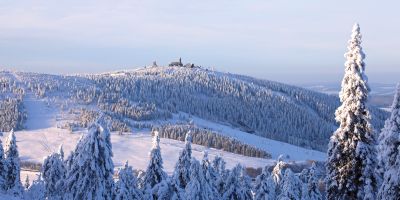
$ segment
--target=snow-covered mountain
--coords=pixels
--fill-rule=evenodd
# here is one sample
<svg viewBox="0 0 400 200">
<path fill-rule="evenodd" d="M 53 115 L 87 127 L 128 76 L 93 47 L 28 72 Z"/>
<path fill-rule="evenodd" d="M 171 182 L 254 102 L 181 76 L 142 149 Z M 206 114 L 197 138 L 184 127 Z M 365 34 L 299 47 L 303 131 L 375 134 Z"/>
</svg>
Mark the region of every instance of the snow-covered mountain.
<svg viewBox="0 0 400 200">
<path fill-rule="evenodd" d="M 123 132 L 128 131 L 132 128 L 151 128 L 164 123 L 177 123 L 188 122 L 194 117 L 225 125 L 262 137 L 316 150 L 325 151 L 330 136 L 337 126 L 334 120 L 334 112 L 339 104 L 338 97 L 276 82 L 257 79 L 246 76 L 218 72 L 200 68 L 172 67 L 151 67 L 134 70 L 89 75 L 76 75 L 68 76 L 4 71 L 0 73 L 0 77 L 3 83 L 2 99 L 13 97 L 21 100 L 14 105 L 23 105 L 29 95 L 41 99 L 45 99 L 48 104 L 59 107 L 65 113 L 74 114 L 73 120 L 57 125 L 74 131 L 87 126 L 90 121 L 100 111 L 110 115 L 112 130 Z M 373 124 L 378 131 L 382 126 L 387 113 L 371 106 Z M 19 129 L 23 126 L 24 115 L 21 107 L 21 113 L 3 120 L 13 121 L 18 120 L 12 128 Z M 2 127 L 4 132 L 11 127 Z M 18 113 L 13 110 L 8 113 Z M 13 107 L 18 110 L 18 106 Z"/>
</svg>

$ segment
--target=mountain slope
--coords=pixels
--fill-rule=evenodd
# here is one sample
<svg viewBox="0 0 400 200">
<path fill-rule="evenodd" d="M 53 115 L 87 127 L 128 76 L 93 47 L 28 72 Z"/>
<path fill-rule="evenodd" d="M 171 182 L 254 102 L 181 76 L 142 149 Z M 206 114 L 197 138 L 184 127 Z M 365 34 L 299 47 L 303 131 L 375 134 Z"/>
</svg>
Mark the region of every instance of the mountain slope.
<svg viewBox="0 0 400 200">
<path fill-rule="evenodd" d="M 115 127 L 123 126 L 121 124 L 134 121 L 134 125 L 143 126 L 154 121 L 167 121 L 171 118 L 173 113 L 184 112 L 214 122 L 223 123 L 260 136 L 308 148 L 325 151 L 330 136 L 335 129 L 334 112 L 339 105 L 339 101 L 337 97 L 327 95 L 293 86 L 275 82 L 251 78 L 246 76 L 217 72 L 199 68 L 169 67 L 155 67 L 129 71 L 125 71 L 92 75 L 63 76 L 16 72 L 3 72 L 2 77 L 15 77 L 13 81 L 24 85 L 26 91 L 35 93 L 39 97 L 64 100 L 63 107 L 70 107 L 70 105 L 79 104 L 86 108 L 94 108 L 112 114 L 116 120 Z M 388 113 L 372 107 L 372 121 L 376 129 L 381 128 Z"/>
<path fill-rule="evenodd" d="M 91 77 L 100 86 L 108 86 L 103 88 L 107 94 L 120 95 L 133 101 L 149 101 L 164 109 L 175 111 L 181 111 L 210 120 L 220 122 L 226 122 L 236 127 L 241 127 L 245 130 L 261 136 L 305 147 L 321 150 L 325 150 L 329 137 L 336 128 L 336 124 L 334 120 L 334 111 L 339 105 L 339 99 L 335 97 L 280 83 L 256 79 L 247 76 L 235 75 L 199 69 L 172 67 L 158 67 L 128 72 L 111 74 Z M 380 129 L 387 114 L 383 111 L 371 107 L 373 118 L 373 123 L 376 128 Z M 114 93 L 121 88 L 125 88 L 122 92 Z"/>
</svg>

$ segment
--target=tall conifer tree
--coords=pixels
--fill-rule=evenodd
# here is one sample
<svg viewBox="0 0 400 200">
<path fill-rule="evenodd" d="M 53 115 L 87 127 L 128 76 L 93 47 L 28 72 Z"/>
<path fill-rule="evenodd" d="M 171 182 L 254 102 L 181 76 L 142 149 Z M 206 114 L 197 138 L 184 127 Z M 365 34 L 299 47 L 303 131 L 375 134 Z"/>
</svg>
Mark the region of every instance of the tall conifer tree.
<svg viewBox="0 0 400 200">
<path fill-rule="evenodd" d="M 370 115 L 366 105 L 368 94 L 370 90 L 367 82 L 367 78 L 365 74 L 365 65 L 364 61 L 365 55 L 362 50 L 361 45 L 361 36 L 359 24 L 355 24 L 352 31 L 351 38 L 348 43 L 348 51 L 345 55 L 346 60 L 345 65 L 345 72 L 340 93 L 341 106 L 336 111 L 336 120 L 340 125 L 331 138 L 328 149 L 328 160 L 326 164 L 327 172 L 326 185 L 327 183 L 327 199 L 375 199 L 375 195 L 377 187 L 377 183 L 374 171 L 376 163 L 375 137 L 370 122 Z"/>
<path fill-rule="evenodd" d="M 114 190 L 114 182 L 113 178 L 114 172 L 114 165 L 112 159 L 112 147 L 110 139 L 110 134 L 101 117 L 96 123 L 92 124 L 88 131 L 87 135 L 80 140 L 76 147 L 71 164 L 67 170 L 66 179 L 65 178 L 66 199 L 106 199 L 104 200 L 112 199 Z"/>
<path fill-rule="evenodd" d="M 150 160 L 145 173 L 142 184 L 144 185 L 140 187 L 144 190 L 144 198 L 153 198 L 153 194 L 157 194 L 159 192 L 157 191 L 153 191 L 153 188 L 158 184 L 167 179 L 167 174 L 164 172 L 163 167 L 163 161 L 161 156 L 161 152 L 160 145 L 159 146 L 160 139 L 157 131 L 156 131 L 152 134 L 154 134 L 153 139 L 153 144 L 152 149 L 150 153 Z"/>
<path fill-rule="evenodd" d="M 22 184 L 20 180 L 20 165 L 18 148 L 17 146 L 15 134 L 13 130 L 11 130 L 5 144 L 5 161 L 6 167 L 5 174 L 6 172 L 5 179 L 5 188 L 8 192 L 9 193 L 17 196 L 21 194 L 23 190 L 23 188 Z"/>
</svg>

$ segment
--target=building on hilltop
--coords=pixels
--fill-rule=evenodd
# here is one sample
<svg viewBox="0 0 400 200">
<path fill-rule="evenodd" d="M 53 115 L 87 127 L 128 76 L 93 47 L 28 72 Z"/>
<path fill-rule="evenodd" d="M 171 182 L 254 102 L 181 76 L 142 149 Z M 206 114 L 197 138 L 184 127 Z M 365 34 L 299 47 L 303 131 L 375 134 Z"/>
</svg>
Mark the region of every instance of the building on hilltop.
<svg viewBox="0 0 400 200">
<path fill-rule="evenodd" d="M 170 63 L 169 66 L 178 66 L 182 67 L 183 66 L 181 58 L 179 58 L 179 61 L 175 61 Z"/>
</svg>

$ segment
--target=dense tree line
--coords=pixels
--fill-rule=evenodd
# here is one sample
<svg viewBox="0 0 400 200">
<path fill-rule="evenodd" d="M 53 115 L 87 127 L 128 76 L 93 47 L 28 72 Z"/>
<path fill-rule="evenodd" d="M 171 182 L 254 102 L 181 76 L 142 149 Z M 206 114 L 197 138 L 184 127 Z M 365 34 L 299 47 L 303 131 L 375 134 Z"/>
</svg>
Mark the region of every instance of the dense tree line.
<svg viewBox="0 0 400 200">
<path fill-rule="evenodd" d="M 212 148 L 219 149 L 241 155 L 253 157 L 267 158 L 271 158 L 271 155 L 267 152 L 263 150 L 244 143 L 240 141 L 227 136 L 222 135 L 207 129 L 197 127 L 193 125 L 170 125 L 168 124 L 155 128 L 159 133 L 159 137 L 166 138 L 177 140 L 184 141 L 187 133 L 191 131 L 192 137 L 192 143 Z"/>
</svg>

